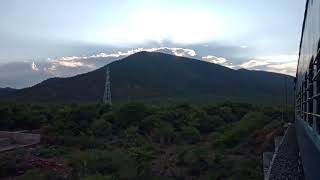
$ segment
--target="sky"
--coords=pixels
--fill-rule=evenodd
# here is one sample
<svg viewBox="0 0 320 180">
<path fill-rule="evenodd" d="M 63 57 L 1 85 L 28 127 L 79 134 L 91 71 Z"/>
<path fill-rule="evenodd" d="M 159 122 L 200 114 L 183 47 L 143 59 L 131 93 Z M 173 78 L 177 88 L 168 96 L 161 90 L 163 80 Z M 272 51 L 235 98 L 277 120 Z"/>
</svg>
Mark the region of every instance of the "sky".
<svg viewBox="0 0 320 180">
<path fill-rule="evenodd" d="M 254 70 L 261 70 L 295 75 L 305 4 L 305 0 L 187 0 L 69 0 L 0 0 L 0 87 L 8 87 L 21 88 L 31 86 L 51 77 L 66 77 L 94 70 L 116 60 L 123 58 L 133 53 L 141 51 L 156 51 L 169 53 L 174 55 L 190 57 L 236 69 L 244 68 Z"/>
</svg>

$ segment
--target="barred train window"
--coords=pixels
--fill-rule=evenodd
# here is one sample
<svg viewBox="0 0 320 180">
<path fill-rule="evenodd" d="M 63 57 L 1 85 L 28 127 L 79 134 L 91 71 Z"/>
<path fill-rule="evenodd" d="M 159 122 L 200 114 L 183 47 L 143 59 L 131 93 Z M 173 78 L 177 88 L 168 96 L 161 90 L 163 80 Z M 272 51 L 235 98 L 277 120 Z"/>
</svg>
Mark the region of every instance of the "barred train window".
<svg viewBox="0 0 320 180">
<path fill-rule="evenodd" d="M 303 116 L 303 120 L 306 121 L 307 121 L 307 73 L 304 77 L 303 86 L 303 113 L 304 111 Z"/>
<path fill-rule="evenodd" d="M 320 115 L 320 82 L 319 73 L 320 69 L 319 56 L 318 56 L 315 61 L 316 67 L 316 72 L 317 76 L 315 80 L 316 90 L 315 94 L 316 100 L 316 114 Z M 320 132 L 320 119 L 317 115 L 316 120 L 316 127 L 319 134 Z"/>
<path fill-rule="evenodd" d="M 301 119 L 305 118 L 304 117 L 304 105 L 303 104 L 304 98 L 303 83 L 304 83 L 302 80 L 301 87 L 301 104 L 300 102 L 301 108 Z"/>
<path fill-rule="evenodd" d="M 308 94 L 307 100 L 308 106 L 308 113 L 312 113 L 310 114 L 308 114 L 308 123 L 312 128 L 313 122 L 313 95 L 314 97 L 313 90 L 313 62 L 312 60 L 309 67 L 308 82 L 307 92 Z"/>
<path fill-rule="evenodd" d="M 302 87 L 300 87 L 299 99 L 300 113 L 300 117 L 301 119 L 303 114 L 302 105 Z"/>
<path fill-rule="evenodd" d="M 299 93 L 299 101 L 298 99 L 299 107 L 298 106 L 299 109 L 299 117 L 302 118 L 302 91 L 300 86 Z"/>
<path fill-rule="evenodd" d="M 301 113 L 302 111 L 301 115 L 303 116 L 300 118 L 304 120 L 304 87 L 303 89 L 304 85 L 303 86 L 304 82 L 305 81 L 302 81 L 301 88 Z"/>
<path fill-rule="evenodd" d="M 307 121 L 307 102 L 306 104 L 307 98 L 307 83 L 306 78 L 307 80 L 307 75 L 305 75 L 304 78 L 302 85 L 303 85 L 303 89 L 302 87 L 303 93 L 303 99 L 302 104 L 303 102 L 303 109 L 302 107 L 303 111 L 302 109 L 303 115 L 303 120 L 306 121 Z"/>
<path fill-rule="evenodd" d="M 296 95 L 296 107 L 297 115 L 300 119 L 301 117 L 301 90 L 299 89 Z"/>
</svg>

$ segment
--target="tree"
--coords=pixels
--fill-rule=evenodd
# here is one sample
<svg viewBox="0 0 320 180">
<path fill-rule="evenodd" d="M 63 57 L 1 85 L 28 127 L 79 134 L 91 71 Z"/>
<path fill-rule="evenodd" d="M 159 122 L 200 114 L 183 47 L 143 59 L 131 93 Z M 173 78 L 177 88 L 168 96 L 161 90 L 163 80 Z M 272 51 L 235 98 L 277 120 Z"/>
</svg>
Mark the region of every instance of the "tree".
<svg viewBox="0 0 320 180">
<path fill-rule="evenodd" d="M 161 145 L 163 145 L 167 143 L 171 143 L 174 137 L 174 129 L 171 124 L 168 123 L 163 121 L 160 121 L 157 125 L 157 126 L 154 131 L 156 132 L 154 133 L 156 137 L 159 141 Z"/>
<path fill-rule="evenodd" d="M 201 132 L 205 132 L 205 133 L 214 131 L 223 126 L 225 123 L 221 117 L 217 115 L 213 116 L 207 116 L 204 118 L 199 120 L 199 129 Z"/>
<path fill-rule="evenodd" d="M 223 106 L 219 108 L 219 116 L 222 117 L 225 122 L 232 122 L 237 121 L 237 117 L 233 114 L 232 108 L 227 106 Z"/>
<path fill-rule="evenodd" d="M 103 119 L 97 119 L 92 123 L 90 128 L 94 136 L 100 137 L 104 137 L 108 136 L 112 134 L 112 125 L 111 123 L 106 121 Z"/>
<path fill-rule="evenodd" d="M 136 126 L 148 115 L 148 111 L 147 107 L 143 104 L 137 103 L 129 103 L 119 108 L 117 112 L 116 110 L 116 122 L 120 128 L 124 128 L 132 126 Z"/>
<path fill-rule="evenodd" d="M 193 144 L 194 143 L 198 142 L 200 139 L 200 133 L 197 128 L 191 127 L 183 127 L 181 132 L 181 136 L 182 136 L 185 142 Z"/>
</svg>

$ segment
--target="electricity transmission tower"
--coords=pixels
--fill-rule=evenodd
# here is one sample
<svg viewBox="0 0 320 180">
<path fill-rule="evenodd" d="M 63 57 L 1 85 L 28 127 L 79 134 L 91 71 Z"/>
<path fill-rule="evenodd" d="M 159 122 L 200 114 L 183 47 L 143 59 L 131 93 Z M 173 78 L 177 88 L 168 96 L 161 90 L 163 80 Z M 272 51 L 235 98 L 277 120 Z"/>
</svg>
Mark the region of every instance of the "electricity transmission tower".
<svg viewBox="0 0 320 180">
<path fill-rule="evenodd" d="M 103 99 L 103 103 L 106 104 L 110 104 L 110 105 L 112 104 L 111 99 L 111 90 L 110 75 L 110 70 L 108 66 L 107 65 L 106 74 L 105 89 Z"/>
</svg>

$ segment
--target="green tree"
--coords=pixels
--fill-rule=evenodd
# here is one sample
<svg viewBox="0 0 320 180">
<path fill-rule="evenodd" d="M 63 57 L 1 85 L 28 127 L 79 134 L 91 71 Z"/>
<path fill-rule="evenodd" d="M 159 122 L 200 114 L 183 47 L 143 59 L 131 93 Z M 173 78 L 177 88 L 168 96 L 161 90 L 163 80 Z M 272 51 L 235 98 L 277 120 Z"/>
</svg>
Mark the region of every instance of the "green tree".
<svg viewBox="0 0 320 180">
<path fill-rule="evenodd" d="M 154 133 L 156 138 L 160 143 L 162 145 L 169 143 L 171 143 L 175 135 L 174 129 L 172 125 L 171 124 L 164 121 L 160 121 L 157 125 L 158 126 L 154 129 Z"/>
<path fill-rule="evenodd" d="M 91 128 L 90 126 L 92 132 L 94 136 L 101 137 L 106 137 L 112 134 L 112 125 L 111 123 L 106 121 L 103 119 L 97 119 L 91 124 Z"/>
<path fill-rule="evenodd" d="M 121 128 L 124 128 L 132 126 L 138 126 L 143 119 L 148 115 L 148 111 L 147 107 L 143 104 L 139 103 L 129 103 L 124 105 L 117 110 L 115 116 L 116 114 L 116 119 L 115 123 Z"/>
<path fill-rule="evenodd" d="M 199 130 L 202 132 L 211 132 L 217 130 L 217 129 L 222 127 L 225 123 L 221 117 L 216 115 L 212 116 L 207 116 L 204 118 L 199 120 Z"/>
<path fill-rule="evenodd" d="M 200 139 L 200 133 L 197 128 L 191 127 L 183 127 L 181 133 L 181 135 L 185 142 L 190 143 L 195 143 L 199 141 Z"/>
</svg>

